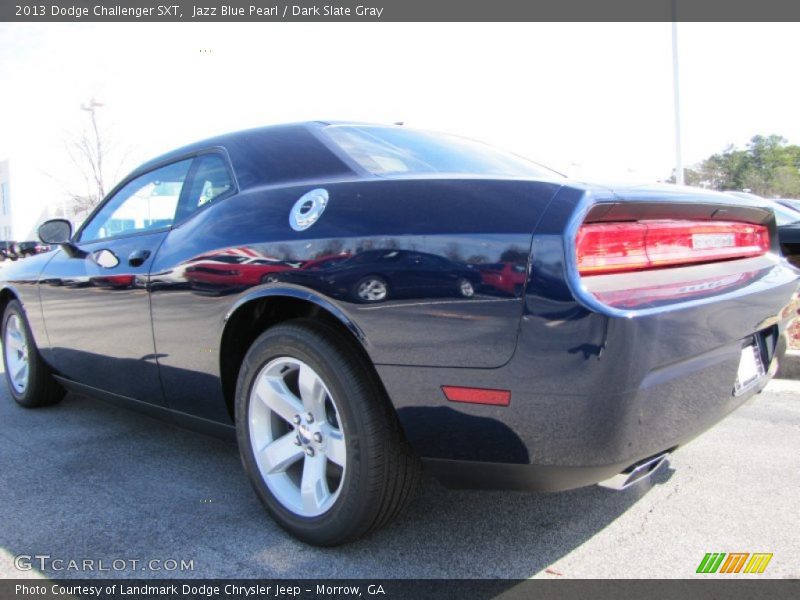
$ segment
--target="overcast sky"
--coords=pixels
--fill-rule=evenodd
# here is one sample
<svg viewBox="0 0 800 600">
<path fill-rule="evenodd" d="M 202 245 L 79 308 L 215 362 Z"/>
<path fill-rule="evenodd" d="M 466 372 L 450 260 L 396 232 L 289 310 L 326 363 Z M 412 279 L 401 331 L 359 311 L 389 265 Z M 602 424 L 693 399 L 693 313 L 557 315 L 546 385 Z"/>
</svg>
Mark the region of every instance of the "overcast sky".
<svg viewBox="0 0 800 600">
<path fill-rule="evenodd" d="M 265 23 L 261 24 L 86 24 L 3 24 L 0 31 L 0 160 L 10 159 L 15 237 L 27 236 L 46 204 L 60 203 L 64 191 L 81 183 L 64 150 L 64 140 L 89 122 L 80 105 L 93 97 L 106 105 L 97 114 L 120 152 L 127 155 L 119 177 L 142 161 L 183 144 L 223 132 L 267 124 L 314 119 L 345 119 L 385 123 L 403 121 L 410 126 L 446 131 L 485 140 L 580 178 L 653 181 L 668 177 L 674 165 L 674 129 L 671 40 L 671 24 L 338 24 Z M 679 24 L 684 156 L 689 165 L 730 144 L 742 146 L 754 135 L 776 133 L 800 144 L 800 83 L 797 67 L 800 26 L 796 24 Z"/>
</svg>

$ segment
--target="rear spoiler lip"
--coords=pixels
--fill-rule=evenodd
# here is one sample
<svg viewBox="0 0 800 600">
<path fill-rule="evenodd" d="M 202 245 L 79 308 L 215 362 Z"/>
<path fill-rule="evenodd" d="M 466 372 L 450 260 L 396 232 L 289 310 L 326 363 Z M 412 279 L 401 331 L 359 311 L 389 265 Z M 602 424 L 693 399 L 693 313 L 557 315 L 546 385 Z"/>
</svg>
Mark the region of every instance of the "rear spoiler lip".
<svg viewBox="0 0 800 600">
<path fill-rule="evenodd" d="M 588 223 L 618 221 L 669 219 L 738 221 L 769 226 L 771 220 L 774 220 L 774 213 L 767 207 L 759 207 L 735 203 L 719 202 L 717 197 L 707 199 L 701 198 L 690 202 L 683 199 L 628 199 L 616 201 L 599 201 L 589 207 L 582 222 Z"/>
</svg>

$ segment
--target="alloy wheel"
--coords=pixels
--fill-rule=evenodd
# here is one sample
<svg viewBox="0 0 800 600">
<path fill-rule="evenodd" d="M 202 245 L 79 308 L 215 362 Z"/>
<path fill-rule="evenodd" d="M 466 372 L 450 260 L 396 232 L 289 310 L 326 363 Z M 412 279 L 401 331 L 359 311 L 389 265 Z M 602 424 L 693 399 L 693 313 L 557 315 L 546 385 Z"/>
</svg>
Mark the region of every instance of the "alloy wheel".
<svg viewBox="0 0 800 600">
<path fill-rule="evenodd" d="M 460 294 L 464 297 L 468 298 L 474 296 L 475 291 L 472 283 L 468 279 L 464 278 L 459 281 L 459 288 Z"/>
<path fill-rule="evenodd" d="M 29 354 L 27 340 L 22 328 L 21 320 L 17 314 L 12 314 L 7 321 L 4 342 L 5 357 L 11 383 L 18 394 L 23 394 L 27 388 L 29 376 Z"/>
<path fill-rule="evenodd" d="M 385 282 L 376 278 L 371 278 L 365 280 L 359 284 L 357 291 L 358 298 L 365 301 L 375 302 L 384 300 L 387 296 L 388 290 Z"/>
<path fill-rule="evenodd" d="M 274 496 L 285 508 L 302 517 L 315 517 L 325 513 L 333 506 L 343 487 L 347 461 L 345 436 L 335 401 L 319 374 L 305 362 L 291 357 L 281 357 L 272 360 L 264 366 L 255 378 L 250 395 L 248 413 L 249 437 L 256 463 L 265 483 Z"/>
</svg>

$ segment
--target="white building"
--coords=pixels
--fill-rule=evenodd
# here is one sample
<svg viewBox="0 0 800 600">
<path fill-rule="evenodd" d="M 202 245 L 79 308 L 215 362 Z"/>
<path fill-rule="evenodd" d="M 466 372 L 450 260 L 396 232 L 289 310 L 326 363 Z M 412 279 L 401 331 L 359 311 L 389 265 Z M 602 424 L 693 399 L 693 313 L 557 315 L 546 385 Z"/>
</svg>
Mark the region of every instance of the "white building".
<svg viewBox="0 0 800 600">
<path fill-rule="evenodd" d="M 10 184 L 9 161 L 0 161 L 0 241 L 9 241 L 13 240 L 13 231 L 10 190 Z"/>
</svg>

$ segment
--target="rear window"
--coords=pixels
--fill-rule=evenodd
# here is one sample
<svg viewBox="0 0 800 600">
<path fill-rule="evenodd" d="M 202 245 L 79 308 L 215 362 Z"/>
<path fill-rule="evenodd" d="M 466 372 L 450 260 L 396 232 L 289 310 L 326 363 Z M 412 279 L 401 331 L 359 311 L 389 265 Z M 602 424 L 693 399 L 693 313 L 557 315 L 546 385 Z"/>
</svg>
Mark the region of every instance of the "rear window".
<svg viewBox="0 0 800 600">
<path fill-rule="evenodd" d="M 522 177 L 551 177 L 558 174 L 546 168 L 518 156 L 498 150 L 485 144 L 451 135 L 413 130 L 397 127 L 335 125 L 327 127 L 325 131 L 344 152 L 364 169 L 376 175 L 416 174 L 435 173 Z"/>
</svg>

